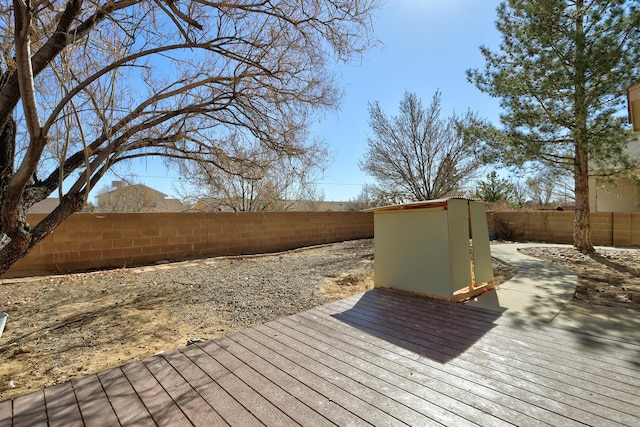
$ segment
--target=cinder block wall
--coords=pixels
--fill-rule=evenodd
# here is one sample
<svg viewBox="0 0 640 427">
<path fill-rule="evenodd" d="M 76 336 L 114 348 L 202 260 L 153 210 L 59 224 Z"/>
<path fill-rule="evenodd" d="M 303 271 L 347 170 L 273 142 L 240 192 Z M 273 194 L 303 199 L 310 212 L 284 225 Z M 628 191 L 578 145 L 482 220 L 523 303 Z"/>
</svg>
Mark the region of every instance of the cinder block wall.
<svg viewBox="0 0 640 427">
<path fill-rule="evenodd" d="M 489 228 L 492 233 L 500 234 L 500 220 L 513 230 L 513 239 L 517 241 L 524 241 L 573 244 L 573 233 L 574 211 L 530 211 L 528 212 L 488 212 L 488 220 Z M 591 213 L 592 237 L 592 243 L 596 245 L 625 247 L 640 247 L 640 213 L 636 212 L 631 213 L 607 212 L 597 212 Z"/>
<path fill-rule="evenodd" d="M 15 265 L 7 274 L 14 276 L 33 271 L 64 272 L 147 264 L 162 260 L 177 260 L 211 256 L 251 254 L 272 252 L 319 244 L 373 237 L 373 214 L 357 212 L 269 212 L 265 213 L 162 213 L 94 215 L 86 213 L 72 215 L 26 257 Z M 573 212 L 533 211 L 529 212 L 488 212 L 488 226 L 493 235 L 498 229 L 496 216 L 510 226 L 514 233 L 514 240 L 571 244 L 573 240 Z M 591 214 L 593 243 L 597 245 L 626 247 L 640 247 L 640 213 L 612 213 L 598 212 Z M 33 226 L 45 216 L 33 213 L 28 219 Z"/>
<path fill-rule="evenodd" d="M 308 246 L 354 239 L 373 237 L 373 214 L 357 212 L 269 212 L 265 213 L 154 213 L 94 215 L 86 213 L 72 215 L 11 269 L 7 274 L 14 275 L 22 271 L 64 272 L 147 264 L 162 260 L 176 260 L 211 256 L 253 254 L 279 251 Z M 33 214 L 28 217 L 30 224 L 34 225 L 45 216 Z"/>
<path fill-rule="evenodd" d="M 640 247 L 640 213 L 636 212 L 615 212 L 612 217 L 613 231 L 613 246 Z"/>
</svg>

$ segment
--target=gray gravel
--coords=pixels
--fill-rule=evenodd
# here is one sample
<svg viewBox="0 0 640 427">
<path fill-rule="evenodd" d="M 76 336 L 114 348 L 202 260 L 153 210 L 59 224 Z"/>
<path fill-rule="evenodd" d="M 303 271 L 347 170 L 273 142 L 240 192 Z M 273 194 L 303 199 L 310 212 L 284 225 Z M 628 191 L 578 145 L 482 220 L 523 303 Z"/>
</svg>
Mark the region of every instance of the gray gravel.
<svg viewBox="0 0 640 427">
<path fill-rule="evenodd" d="M 202 324 L 199 329 L 210 334 L 214 332 L 223 333 L 229 330 L 235 330 L 303 311 L 327 302 L 327 298 L 314 292 L 328 279 L 350 271 L 373 270 L 373 239 L 350 241 L 272 255 L 224 258 L 197 261 L 178 268 L 141 273 L 138 278 L 160 294 L 166 292 L 178 293 L 183 307 L 177 308 L 185 321 L 202 322 L 204 311 L 211 313 L 212 323 L 224 323 L 223 330 L 214 331 L 210 330 L 213 325 Z"/>
</svg>

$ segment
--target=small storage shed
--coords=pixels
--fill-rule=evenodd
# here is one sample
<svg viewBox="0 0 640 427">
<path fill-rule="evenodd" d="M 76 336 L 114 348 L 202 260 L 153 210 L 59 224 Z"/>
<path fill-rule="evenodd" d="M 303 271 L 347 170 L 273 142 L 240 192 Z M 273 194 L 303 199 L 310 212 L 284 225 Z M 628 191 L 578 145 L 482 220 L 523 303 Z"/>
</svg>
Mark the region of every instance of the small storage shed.
<svg viewBox="0 0 640 427">
<path fill-rule="evenodd" d="M 449 198 L 406 204 L 380 207 L 367 210 L 374 212 L 374 230 L 375 248 L 374 281 L 375 287 L 395 288 L 450 301 L 458 301 L 475 296 L 493 287 L 493 272 L 485 207 L 483 202 L 454 198 Z"/>
</svg>

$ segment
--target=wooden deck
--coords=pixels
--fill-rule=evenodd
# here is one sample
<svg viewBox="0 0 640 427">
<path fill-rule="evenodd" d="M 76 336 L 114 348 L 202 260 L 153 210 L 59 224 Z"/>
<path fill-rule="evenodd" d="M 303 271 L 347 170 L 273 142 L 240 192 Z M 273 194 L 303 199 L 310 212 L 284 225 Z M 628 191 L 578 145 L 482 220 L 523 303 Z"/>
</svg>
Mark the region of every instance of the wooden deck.
<svg viewBox="0 0 640 427">
<path fill-rule="evenodd" d="M 130 425 L 152 426 L 273 425 L 455 425 L 532 425 L 640 425 L 640 342 L 627 342 L 505 316 L 477 308 L 435 301 L 388 290 L 376 290 L 210 341 L 151 358 L 0 403 L 0 426 L 107 426 Z"/>
</svg>

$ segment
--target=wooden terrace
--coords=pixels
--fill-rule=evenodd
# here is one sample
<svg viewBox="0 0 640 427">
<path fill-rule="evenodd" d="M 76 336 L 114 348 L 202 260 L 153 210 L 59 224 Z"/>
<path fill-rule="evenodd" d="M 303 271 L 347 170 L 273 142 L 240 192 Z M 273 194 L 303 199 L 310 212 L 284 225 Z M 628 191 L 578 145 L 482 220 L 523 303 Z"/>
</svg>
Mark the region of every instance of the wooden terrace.
<svg viewBox="0 0 640 427">
<path fill-rule="evenodd" d="M 473 307 L 422 298 L 395 291 L 378 289 L 222 337 L 5 401 L 0 403 L 0 426 L 108 426 L 129 425 L 152 426 L 275 425 L 408 425 L 499 426 L 570 425 L 640 426 L 640 342 L 594 335 Z"/>
</svg>

